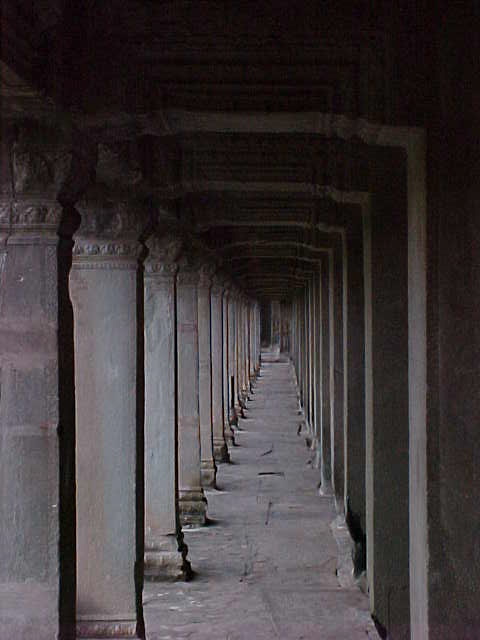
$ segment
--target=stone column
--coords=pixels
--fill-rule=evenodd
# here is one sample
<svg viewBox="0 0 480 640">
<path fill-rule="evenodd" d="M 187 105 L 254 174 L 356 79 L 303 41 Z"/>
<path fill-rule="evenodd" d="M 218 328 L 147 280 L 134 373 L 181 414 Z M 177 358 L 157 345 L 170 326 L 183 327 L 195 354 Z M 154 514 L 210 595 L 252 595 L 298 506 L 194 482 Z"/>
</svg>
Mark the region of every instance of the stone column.
<svg viewBox="0 0 480 640">
<path fill-rule="evenodd" d="M 281 325 L 280 304 L 281 303 L 277 300 L 271 302 L 271 311 L 272 333 L 271 341 L 272 347 L 272 351 L 279 354 L 280 350 L 280 329 Z"/>
<path fill-rule="evenodd" d="M 245 305 L 244 315 L 245 337 L 245 361 L 244 359 L 245 374 L 246 396 L 247 400 L 251 389 L 250 384 L 251 384 L 250 375 L 251 374 L 250 369 L 251 356 L 250 347 L 251 332 L 250 313 L 250 301 L 246 298 Z"/>
<path fill-rule="evenodd" d="M 74 255 L 70 278 L 70 288 L 74 314 L 76 419 L 77 555 L 77 638 L 114 638 L 137 637 L 135 573 L 136 553 L 137 327 L 137 270 L 139 250 L 136 215 L 125 202 L 114 202 L 106 197 L 102 200 L 81 202 L 82 223 L 75 237 Z"/>
<path fill-rule="evenodd" d="M 314 314 L 313 329 L 314 351 L 314 385 L 313 389 L 314 397 L 314 448 L 316 452 L 316 468 L 320 468 L 321 450 L 320 441 L 322 429 L 322 381 L 321 328 L 320 320 L 321 308 L 320 279 L 320 265 L 318 265 L 313 277 L 314 294 L 313 303 Z"/>
<path fill-rule="evenodd" d="M 302 395 L 304 416 L 306 421 L 308 421 L 308 411 L 309 389 L 309 376 L 308 378 L 309 369 L 308 362 L 309 364 L 308 343 L 309 334 L 308 325 L 308 289 L 306 284 L 303 291 L 302 308 L 302 385 Z"/>
<path fill-rule="evenodd" d="M 231 330 L 230 321 L 231 323 L 230 312 L 230 298 L 232 294 L 230 283 L 226 283 L 222 299 L 223 348 L 223 396 L 224 418 L 224 433 L 226 442 L 229 449 L 234 445 L 234 434 L 230 424 L 231 415 L 230 400 L 230 390 L 231 386 L 230 381 L 231 357 L 230 343 L 231 339 L 230 334 Z"/>
<path fill-rule="evenodd" d="M 237 315 L 238 321 L 238 330 L 237 334 L 238 346 L 238 360 L 237 365 L 239 388 L 239 403 L 242 409 L 244 409 L 247 395 L 247 388 L 245 370 L 245 301 L 243 295 L 239 295 Z"/>
<path fill-rule="evenodd" d="M 235 402 L 237 386 L 236 363 L 236 323 L 235 310 L 236 302 L 233 288 L 229 293 L 228 300 L 228 396 L 229 418 L 229 425 L 236 424 L 238 420 L 235 408 L 236 402 Z"/>
<path fill-rule="evenodd" d="M 331 404 L 331 393 L 333 389 L 333 338 L 331 328 L 333 324 L 333 290 L 331 283 L 333 276 L 333 255 L 331 249 L 327 255 L 321 262 L 320 269 L 321 331 L 321 356 L 322 360 L 321 369 L 322 373 L 321 382 L 322 390 L 321 445 L 321 478 L 320 495 L 333 495 L 331 463 L 332 459 L 331 430 L 332 411 Z"/>
<path fill-rule="evenodd" d="M 260 304 L 256 302 L 256 316 L 255 320 L 256 326 L 256 343 L 255 347 L 256 351 L 256 360 L 255 358 L 256 366 L 257 375 L 260 369 L 261 363 L 261 315 Z"/>
<path fill-rule="evenodd" d="M 177 407 L 179 460 L 179 506 L 182 525 L 204 525 L 206 520 L 206 502 L 201 481 L 201 454 L 199 404 L 199 365 L 198 342 L 198 306 L 197 287 L 199 279 L 199 271 L 197 266 L 183 259 L 177 275 Z"/>
<path fill-rule="evenodd" d="M 234 406 L 237 417 L 242 415 L 242 407 L 240 403 L 241 387 L 241 321 L 240 308 L 241 304 L 240 293 L 237 289 L 235 297 L 234 310 L 235 323 L 234 364 L 234 383 L 235 388 L 234 395 Z"/>
<path fill-rule="evenodd" d="M 203 487 L 216 487 L 216 467 L 213 454 L 213 428 L 212 405 L 212 377 L 211 354 L 211 318 L 210 295 L 213 268 L 209 265 L 205 265 L 200 272 L 200 278 L 198 286 L 198 338 L 199 360 L 199 404 L 201 447 L 201 478 Z"/>
<path fill-rule="evenodd" d="M 212 382 L 212 418 L 214 458 L 216 462 L 229 462 L 229 456 L 227 444 L 225 437 L 224 410 L 224 341 L 223 305 L 222 296 L 224 290 L 218 277 L 214 277 L 210 300 L 211 308 L 211 364 L 212 372 L 211 376 Z"/>
<path fill-rule="evenodd" d="M 344 511 L 344 452 L 345 440 L 344 436 L 345 422 L 345 388 L 344 384 L 345 362 L 344 340 L 345 332 L 344 265 L 342 238 L 340 234 L 335 234 L 333 254 L 333 268 L 331 284 L 333 295 L 333 321 L 330 326 L 333 345 L 333 388 L 330 396 L 332 411 L 331 422 L 332 480 L 337 511 L 342 515 Z"/>
<path fill-rule="evenodd" d="M 366 569 L 366 557 L 365 480 L 365 356 L 364 306 L 363 255 L 363 222 L 360 215 L 356 217 L 352 216 L 346 227 L 347 253 L 347 283 L 348 303 L 346 309 L 347 333 L 346 349 L 347 355 L 347 370 L 346 401 L 347 415 L 345 437 L 345 506 L 348 524 L 355 538 L 354 566 L 357 575 Z"/>
<path fill-rule="evenodd" d="M 307 320 L 308 324 L 307 345 L 308 371 L 308 381 L 307 396 L 308 400 L 307 405 L 307 414 L 306 414 L 310 437 L 313 438 L 314 430 L 314 421 L 313 408 L 314 400 L 313 396 L 314 382 L 314 370 L 313 366 L 314 360 L 314 350 L 313 325 L 314 319 L 313 296 L 313 282 L 310 278 L 307 284 Z"/>
<path fill-rule="evenodd" d="M 11 137 L 2 127 L 0 191 L 0 538 L 0 637 L 48 640 L 57 636 L 59 629 L 59 609 L 63 596 L 59 594 L 59 574 L 61 559 L 59 552 L 60 518 L 60 463 L 61 440 L 70 437 L 71 424 L 63 424 L 60 439 L 61 372 L 60 336 L 58 319 L 59 303 L 57 232 L 61 216 L 61 207 L 56 201 L 58 183 L 70 159 L 54 146 L 46 147 L 46 134 L 21 128 Z"/>
<path fill-rule="evenodd" d="M 176 406 L 175 280 L 177 266 L 174 261 L 180 249 L 180 241 L 170 236 L 161 238 L 153 237 L 146 242 L 150 253 L 145 262 L 144 291 L 145 371 L 145 427 L 144 436 L 145 466 L 144 471 L 145 493 L 145 542 L 144 571 L 145 577 L 153 579 L 185 578 L 190 576 L 190 565 L 186 559 L 187 548 L 183 541 L 178 510 L 178 493 L 177 470 L 178 464 Z"/>
<path fill-rule="evenodd" d="M 249 381 L 250 385 L 253 385 L 255 378 L 255 316 L 254 305 L 252 302 L 249 306 L 248 311 L 249 315 L 248 318 L 249 326 L 248 324 L 249 332 Z"/>
<path fill-rule="evenodd" d="M 406 208 L 405 177 L 401 175 L 403 159 L 400 154 L 395 158 L 385 158 L 382 168 L 385 176 L 398 176 L 384 193 L 376 195 L 371 216 L 365 217 L 364 249 L 365 253 L 365 298 L 366 476 L 366 515 L 367 575 L 371 611 L 393 638 L 409 638 L 409 496 L 409 456 L 408 329 L 408 234 Z"/>
</svg>

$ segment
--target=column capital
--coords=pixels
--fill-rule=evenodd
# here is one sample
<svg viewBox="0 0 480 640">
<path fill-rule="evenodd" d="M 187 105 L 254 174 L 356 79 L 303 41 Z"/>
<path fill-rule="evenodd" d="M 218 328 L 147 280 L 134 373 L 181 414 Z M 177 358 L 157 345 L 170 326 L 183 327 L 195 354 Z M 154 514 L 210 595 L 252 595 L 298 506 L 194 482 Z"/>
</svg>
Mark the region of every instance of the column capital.
<svg viewBox="0 0 480 640">
<path fill-rule="evenodd" d="M 39 125 L 21 122 L 11 127 L 6 126 L 2 132 L 0 159 L 3 170 L 0 179 L 0 243 L 10 242 L 23 244 L 38 243 L 52 244 L 57 242 L 56 234 L 62 215 L 62 207 L 56 198 L 70 171 L 72 156 L 71 150 L 57 131 L 55 136 L 53 130 Z"/>
<path fill-rule="evenodd" d="M 224 298 L 230 298 L 232 294 L 233 283 L 231 279 L 227 276 L 225 276 L 224 280 L 222 277 L 223 289 L 223 294 Z"/>
<path fill-rule="evenodd" d="M 185 255 L 178 261 L 177 284 L 182 285 L 186 285 L 197 286 L 200 279 L 200 264 L 189 255 Z"/>
<path fill-rule="evenodd" d="M 226 278 L 220 274 L 215 273 L 212 278 L 211 297 L 221 297 L 225 290 L 225 284 Z"/>
<path fill-rule="evenodd" d="M 77 204 L 77 210 L 81 213 L 82 219 L 80 226 L 74 236 L 75 243 L 73 250 L 74 262 L 76 266 L 81 265 L 85 268 L 104 268 L 109 265 L 116 268 L 131 268 L 136 265 L 142 248 L 138 238 L 146 224 L 147 213 L 137 203 L 121 196 L 117 199 L 110 194 L 94 195 L 90 194 Z"/>
<path fill-rule="evenodd" d="M 212 285 L 213 281 L 213 277 L 215 269 L 215 266 L 209 263 L 205 263 L 200 267 L 199 276 L 199 281 L 198 286 L 202 288 L 210 289 Z"/>
<path fill-rule="evenodd" d="M 145 243 L 149 251 L 149 253 L 144 263 L 146 275 L 149 277 L 164 278 L 168 280 L 174 278 L 178 270 L 178 265 L 176 261 L 180 254 L 182 246 L 182 241 L 180 237 L 171 234 L 167 234 L 162 236 L 154 235 L 149 238 Z"/>
<path fill-rule="evenodd" d="M 239 300 L 240 296 L 240 291 L 238 287 L 234 284 L 232 282 L 232 286 L 230 290 L 230 297 L 233 301 L 237 302 Z"/>
</svg>

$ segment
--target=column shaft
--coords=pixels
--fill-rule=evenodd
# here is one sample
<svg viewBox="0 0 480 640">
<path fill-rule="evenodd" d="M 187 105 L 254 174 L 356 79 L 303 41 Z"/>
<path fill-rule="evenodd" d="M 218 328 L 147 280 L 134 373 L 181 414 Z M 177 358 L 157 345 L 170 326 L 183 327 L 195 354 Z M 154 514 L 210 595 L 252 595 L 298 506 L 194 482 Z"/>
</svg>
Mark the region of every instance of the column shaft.
<svg viewBox="0 0 480 640">
<path fill-rule="evenodd" d="M 198 300 L 197 296 L 198 270 L 181 265 L 177 278 L 177 402 L 179 457 L 179 501 L 181 522 L 185 525 L 206 524 L 206 502 L 201 483 L 201 458 L 199 400 L 199 366 L 198 343 Z"/>
<path fill-rule="evenodd" d="M 212 412 L 214 459 L 218 462 L 229 462 L 229 457 L 227 445 L 225 437 L 224 412 L 224 332 L 222 295 L 223 289 L 218 283 L 214 283 L 211 292 L 211 356 L 212 378 Z"/>
<path fill-rule="evenodd" d="M 128 211 L 117 212 L 117 204 L 108 205 L 105 211 L 92 204 L 90 208 L 86 205 L 74 250 L 74 257 L 70 278 L 70 287 L 74 313 L 76 415 L 77 539 L 77 638 L 111 637 L 115 638 L 136 637 L 136 591 L 135 587 L 136 537 L 137 341 L 137 242 L 131 238 L 115 238 L 114 229 L 128 224 Z M 97 224 L 109 235 L 100 239 L 90 235 Z M 98 211 L 94 219 L 92 209 Z M 119 215 L 123 221 L 118 225 Z"/>
<path fill-rule="evenodd" d="M 178 509 L 178 488 L 177 475 L 178 459 L 175 397 L 176 393 L 175 291 L 176 264 L 164 260 L 166 242 L 153 239 L 147 242 L 150 252 L 145 267 L 145 437 L 144 443 L 145 457 L 145 547 L 144 568 L 145 576 L 154 579 L 183 578 L 190 575 L 190 566 L 186 560 L 187 550 L 181 531 Z"/>
<path fill-rule="evenodd" d="M 0 638 L 24 638 L 35 628 L 35 639 L 48 640 L 57 636 L 59 616 L 59 510 L 59 385 L 57 239 L 56 233 L 61 209 L 53 202 L 34 203 L 0 203 L 0 215 L 5 214 L 13 226 L 4 234 L 0 227 L 0 370 L 1 374 L 0 431 L 0 588 Z M 44 209 L 48 210 L 49 224 L 44 224 Z M 2 244 L 9 233 L 8 244 Z"/>
<path fill-rule="evenodd" d="M 215 487 L 216 481 L 216 467 L 213 454 L 213 427 L 212 404 L 212 377 L 211 354 L 211 307 L 210 303 L 211 271 L 207 269 L 201 272 L 198 288 L 198 338 L 199 360 L 199 407 L 201 442 L 201 471 L 202 487 Z"/>
</svg>

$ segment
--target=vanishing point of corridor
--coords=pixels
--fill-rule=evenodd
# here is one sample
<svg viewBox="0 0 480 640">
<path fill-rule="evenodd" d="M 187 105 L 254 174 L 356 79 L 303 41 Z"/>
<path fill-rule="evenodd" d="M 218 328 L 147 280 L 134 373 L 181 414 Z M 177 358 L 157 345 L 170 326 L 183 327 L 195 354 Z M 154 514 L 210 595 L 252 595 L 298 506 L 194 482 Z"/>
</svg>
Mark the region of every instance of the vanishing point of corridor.
<svg viewBox="0 0 480 640">
<path fill-rule="evenodd" d="M 144 589 L 144 611 L 147 640 L 161 640 L 187 638 L 194 640 L 249 640 L 292 639 L 353 640 L 378 637 L 368 611 L 368 599 L 353 582 L 347 587 L 349 569 L 342 570 L 342 535 L 347 535 L 337 520 L 332 498 L 319 495 L 314 455 L 306 446 L 299 413 L 293 367 L 288 360 L 263 353 L 261 372 L 235 435 L 236 446 L 231 451 L 232 464 L 221 464 L 217 476 L 218 490 L 207 491 L 209 520 L 208 526 L 184 529 L 195 576 L 191 582 L 170 583 L 146 582 Z"/>
</svg>

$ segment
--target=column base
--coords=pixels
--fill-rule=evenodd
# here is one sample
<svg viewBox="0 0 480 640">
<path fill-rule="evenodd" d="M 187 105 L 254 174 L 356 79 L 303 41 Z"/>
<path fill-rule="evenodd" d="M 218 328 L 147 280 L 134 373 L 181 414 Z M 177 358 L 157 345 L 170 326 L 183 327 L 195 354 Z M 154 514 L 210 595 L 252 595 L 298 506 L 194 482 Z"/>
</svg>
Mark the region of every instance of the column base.
<svg viewBox="0 0 480 640">
<path fill-rule="evenodd" d="M 230 458 L 227 445 L 224 439 L 220 439 L 219 441 L 214 441 L 213 447 L 214 451 L 214 458 L 217 463 L 226 463 L 230 462 Z"/>
<path fill-rule="evenodd" d="M 140 636 L 137 632 L 137 623 L 135 619 L 120 619 L 106 616 L 99 619 L 93 619 L 77 620 L 76 627 L 76 638 L 87 640 L 124 640 L 128 638 L 140 639 Z"/>
<path fill-rule="evenodd" d="M 215 463 L 212 461 L 201 461 L 201 475 L 202 487 L 216 488 L 216 473 L 217 469 Z"/>
<path fill-rule="evenodd" d="M 237 417 L 237 421 L 236 426 L 238 426 L 238 419 L 240 416 L 243 420 L 245 418 L 244 409 L 245 408 L 243 407 L 239 400 L 238 404 L 235 405 L 235 413 Z"/>
<path fill-rule="evenodd" d="M 155 581 L 164 581 L 187 580 L 191 579 L 192 573 L 190 562 L 187 559 L 188 549 L 187 545 L 183 542 L 183 534 L 180 532 L 178 536 L 173 534 L 164 536 L 164 539 L 156 541 L 154 545 L 146 546 L 144 556 L 144 576 L 146 580 Z"/>
<path fill-rule="evenodd" d="M 203 489 L 195 491 L 180 491 L 179 504 L 180 521 L 183 526 L 203 526 L 206 522 L 207 500 L 203 492 Z"/>
<path fill-rule="evenodd" d="M 243 389 L 240 391 L 239 398 L 239 404 L 242 409 L 246 409 L 246 405 L 248 398 L 248 393 L 247 389 Z"/>
</svg>

